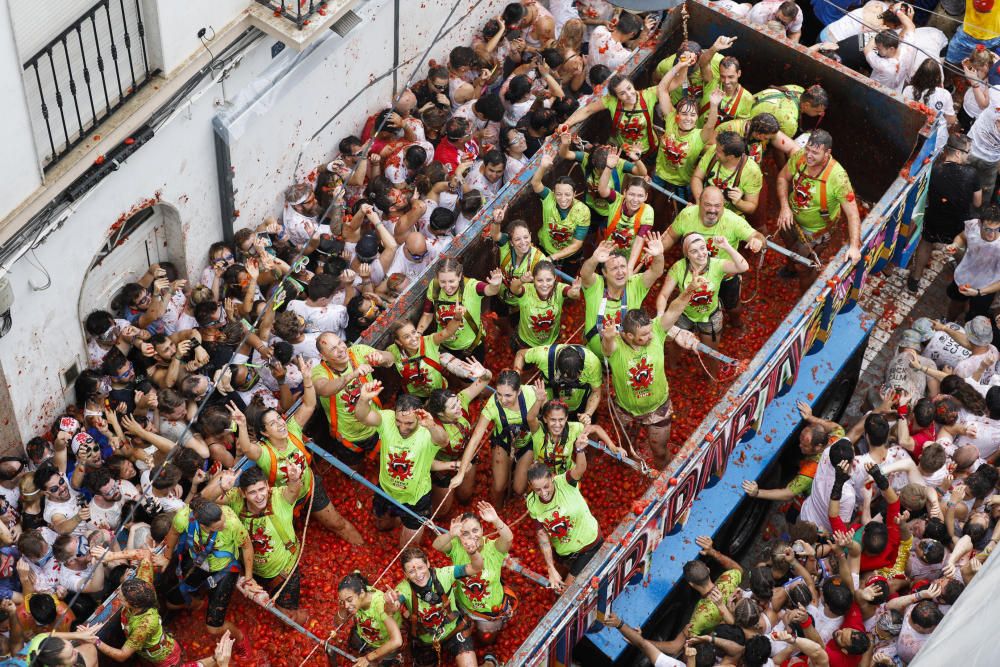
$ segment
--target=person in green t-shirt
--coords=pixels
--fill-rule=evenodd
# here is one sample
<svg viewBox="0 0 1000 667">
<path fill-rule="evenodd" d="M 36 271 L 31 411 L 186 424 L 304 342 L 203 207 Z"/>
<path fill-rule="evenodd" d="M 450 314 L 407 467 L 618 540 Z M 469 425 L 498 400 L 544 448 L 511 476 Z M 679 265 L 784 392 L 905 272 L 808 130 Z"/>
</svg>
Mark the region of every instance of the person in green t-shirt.
<svg viewBox="0 0 1000 667">
<path fill-rule="evenodd" d="M 483 406 L 474 431 L 463 453 L 458 472 L 452 479 L 449 487 L 454 488 L 461 486 L 484 439 L 489 432 L 492 448 L 492 474 L 491 499 L 494 506 L 503 507 L 507 499 L 512 467 L 519 459 L 530 451 L 530 434 L 528 430 L 529 414 L 536 414 L 545 398 L 544 386 L 540 382 L 530 388 L 522 388 L 520 374 L 512 370 L 504 370 L 499 373 L 494 394 Z"/>
<path fill-rule="evenodd" d="M 391 613 L 386 610 L 386 595 L 382 591 L 370 586 L 365 578 L 356 571 L 343 578 L 338 586 L 338 598 L 339 604 L 336 616 L 337 623 L 345 623 L 353 619 L 353 625 L 348 641 L 349 647 L 371 667 L 396 667 L 402 663 L 402 656 L 399 651 L 403 644 L 399 613 Z"/>
<path fill-rule="evenodd" d="M 440 654 L 447 652 L 459 667 L 473 667 L 477 665 L 472 637 L 467 631 L 467 622 L 458 610 L 456 589 L 457 581 L 481 573 L 483 569 L 483 557 L 478 553 L 471 555 L 469 564 L 432 568 L 425 552 L 419 548 L 411 547 L 404 550 L 399 559 L 405 578 L 395 588 L 386 591 L 386 609 L 393 612 L 404 606 L 409 613 L 411 652 L 415 666 L 440 665 Z"/>
<path fill-rule="evenodd" d="M 548 255 L 549 259 L 568 272 L 574 272 L 579 259 L 579 253 L 590 230 L 591 215 L 588 206 L 575 198 L 575 181 L 569 176 L 565 175 L 557 178 L 551 190 L 543 184 L 544 175 L 553 164 L 551 155 L 543 155 L 539 166 L 531 180 L 532 190 L 541 198 L 542 210 L 542 222 L 538 235 L 541 248 Z"/>
<path fill-rule="evenodd" d="M 220 506 L 199 496 L 176 512 L 164 541 L 166 548 L 163 555 L 168 562 L 172 561 L 176 547 L 181 546 L 179 573 L 180 583 L 166 594 L 168 607 L 175 609 L 189 608 L 192 592 L 204 587 L 208 590 L 205 629 L 208 634 L 218 636 L 228 631 L 236 640 L 239 651 L 249 655 L 251 649 L 248 635 L 226 617 L 231 598 L 242 572 L 246 579 L 246 590 L 262 592 L 261 588 L 252 578 L 254 563 L 253 546 L 249 535 L 237 516 L 228 506 Z"/>
<path fill-rule="evenodd" d="M 669 338 L 685 349 L 693 349 L 697 344 L 697 338 L 675 326 L 690 298 L 690 292 L 686 291 L 653 322 L 642 308 L 630 309 L 623 318 L 621 332 L 609 327 L 601 332 L 601 344 L 610 369 L 612 385 L 615 391 L 613 409 L 617 406 L 616 414 L 628 427 L 633 436 L 638 436 L 639 426 L 646 426 L 648 440 L 656 467 L 663 470 L 669 462 L 668 445 L 671 427 L 672 410 L 665 368 L 665 342 Z"/>
<path fill-rule="evenodd" d="M 760 252 L 766 242 L 764 235 L 753 228 L 747 220 L 724 207 L 722 192 L 712 185 L 704 189 L 697 205 L 688 206 L 681 211 L 664 235 L 664 246 L 667 250 L 689 233 L 699 233 L 708 238 L 724 236 L 732 247 L 738 248 L 740 243 L 745 243 L 748 250 L 755 253 Z M 729 317 L 730 326 L 741 329 L 740 279 L 738 274 L 723 280 L 719 294 L 719 301 Z M 713 243 L 710 254 L 721 259 L 733 259 Z M 657 298 L 657 312 L 666 308 L 666 296 L 662 294 Z"/>
<path fill-rule="evenodd" d="M 363 385 L 356 410 L 358 420 L 375 428 L 380 435 L 379 470 L 379 486 L 391 500 L 377 493 L 373 502 L 376 528 L 381 531 L 393 530 L 398 520 L 402 525 L 399 541 L 402 548 L 412 541 L 419 543 L 424 525 L 414 514 L 427 519 L 431 514 L 431 471 L 458 471 L 458 462 L 436 461 L 438 450 L 448 444 L 448 434 L 423 408 L 420 398 L 407 394 L 397 395 L 394 410 L 373 410 L 370 404 L 383 390 L 382 384 L 377 381 Z M 412 512 L 403 511 L 404 506 Z"/>
<path fill-rule="evenodd" d="M 499 249 L 499 271 L 502 278 L 503 288 L 501 292 L 502 304 L 496 309 L 499 313 L 509 315 L 512 322 L 516 319 L 517 297 L 509 291 L 512 280 L 531 273 L 539 262 L 546 258 L 544 252 L 533 245 L 532 231 L 525 220 L 517 219 L 508 223 L 506 233 L 501 233 L 500 222 L 507 207 L 503 207 L 499 213 L 495 213 L 490 229 L 491 238 L 495 241 Z"/>
<path fill-rule="evenodd" d="M 751 118 L 738 118 L 719 124 L 717 128 L 718 133 L 729 131 L 738 134 L 743 138 L 746 145 L 746 154 L 762 168 L 763 159 L 768 146 L 775 148 L 786 159 L 799 149 L 799 145 L 782 132 L 776 118 L 771 114 L 766 112 L 757 114 Z"/>
<path fill-rule="evenodd" d="M 510 293 L 516 296 L 518 309 L 518 325 L 517 334 L 520 347 L 527 346 L 552 345 L 559 336 L 564 299 L 579 299 L 581 294 L 579 278 L 571 286 L 557 281 L 554 264 L 547 260 L 541 260 L 532 271 L 512 280 L 509 288 Z"/>
<path fill-rule="evenodd" d="M 491 272 L 488 283 L 464 277 L 464 268 L 459 260 L 448 256 L 439 264 L 435 277 L 428 286 L 424 309 L 416 328 L 420 334 L 424 334 L 432 322 L 436 322 L 439 330 L 445 329 L 453 319 L 459 319 L 461 323 L 453 336 L 442 341 L 441 345 L 449 352 L 460 359 L 476 358 L 481 362 L 485 361 L 484 334 L 481 315 L 483 297 L 499 295 L 503 289 L 501 272 L 497 270 Z M 459 305 L 463 310 L 461 319 L 456 316 Z"/>
<path fill-rule="evenodd" d="M 746 154 L 746 143 L 738 133 L 728 131 L 717 134 L 715 148 L 706 152 L 692 176 L 691 188 L 694 199 L 699 200 L 703 189 L 709 185 L 717 187 L 722 191 L 726 201 L 726 207 L 742 216 L 752 215 L 757 209 L 759 198 L 763 185 L 763 176 L 759 165 Z"/>
<path fill-rule="evenodd" d="M 414 325 L 408 320 L 394 323 L 391 328 L 395 342 L 388 349 L 395 359 L 395 367 L 402 380 L 402 391 L 425 398 L 434 390 L 447 387 L 447 381 L 443 374 L 446 364 L 439 349 L 443 342 L 454 337 L 458 330 L 463 324 L 465 313 L 464 305 L 456 305 L 453 316 L 444 328 L 430 335 L 421 336 Z"/>
<path fill-rule="evenodd" d="M 830 239 L 830 225 L 845 215 L 849 240 L 847 256 L 852 263 L 860 262 L 861 220 L 852 185 L 846 171 L 832 156 L 833 137 L 824 130 L 816 130 L 811 133 L 804 149 L 791 157 L 777 177 L 777 193 L 781 209 L 778 218 L 778 225 L 789 247 L 795 252 L 805 256 L 816 254 Z M 799 276 L 800 284 L 806 287 L 810 286 L 818 273 L 819 266 L 800 272 L 795 262 L 789 260 L 779 276 L 788 277 Z"/>
<path fill-rule="evenodd" d="M 558 344 L 550 346 L 542 346 L 519 350 L 515 357 L 514 368 L 520 374 L 523 370 L 526 363 L 537 367 L 545 381 L 547 399 L 559 399 L 565 402 L 572 415 L 581 417 L 586 416 L 592 418 L 600 404 L 602 392 L 603 376 L 600 358 L 587 348 L 581 345 Z"/>
<path fill-rule="evenodd" d="M 514 473 L 513 487 L 516 494 L 523 494 L 527 489 L 527 470 L 536 462 L 546 463 L 553 475 L 565 474 L 573 467 L 573 445 L 581 436 L 586 439 L 592 437 L 596 438 L 613 452 L 624 454 L 601 426 L 591 423 L 589 415 L 582 415 L 579 421 L 571 420 L 568 408 L 560 399 L 548 400 L 542 407 L 538 418 L 534 418 L 529 415 L 529 425 L 532 435 L 532 455 L 523 457 L 519 462 Z"/>
<path fill-rule="evenodd" d="M 374 451 L 378 440 L 374 429 L 359 423 L 354 415 L 354 407 L 359 395 L 361 385 L 371 381 L 374 366 L 391 367 L 396 361 L 391 353 L 360 344 L 347 345 L 343 339 L 331 332 L 325 332 L 316 339 L 316 345 L 321 357 L 320 362 L 312 367 L 311 376 L 321 405 L 328 419 L 331 441 L 330 446 L 337 457 L 353 468 L 360 469 L 366 455 Z"/>
<path fill-rule="evenodd" d="M 600 528 L 579 488 L 579 483 L 587 469 L 586 438 L 582 436 L 573 443 L 574 465 L 567 473 L 555 476 L 543 462 L 537 462 L 529 468 L 527 475 L 530 490 L 526 497 L 526 506 L 529 514 L 536 522 L 536 538 L 548 571 L 547 576 L 552 587 L 560 592 L 567 589 L 597 553 L 603 544 Z"/>
<path fill-rule="evenodd" d="M 659 62 L 655 70 L 655 76 L 660 79 L 680 60 L 689 60 L 691 65 L 697 64 L 697 67 L 691 67 L 685 79 L 679 83 L 672 93 L 674 103 L 685 96 L 691 96 L 697 99 L 702 96 L 708 83 L 719 76 L 719 69 L 723 56 L 719 52 L 729 48 L 735 41 L 735 37 L 719 36 L 709 49 L 705 50 L 696 42 L 692 40 L 685 41 L 680 44 L 676 54 L 671 55 Z"/>
<path fill-rule="evenodd" d="M 437 550 L 448 555 L 455 566 L 465 566 L 470 564 L 475 554 L 483 559 L 482 572 L 458 580 L 458 605 L 473 622 L 479 645 L 492 645 L 497 641 L 500 632 L 513 616 L 516 600 L 508 591 L 502 581 L 502 569 L 514 539 L 514 534 L 489 503 L 481 501 L 475 504 L 479 516 L 472 512 L 467 512 L 452 519 L 449 532 L 437 535 L 432 546 Z M 484 538 L 483 522 L 490 524 L 498 537 L 488 540 Z"/>
<path fill-rule="evenodd" d="M 290 461 L 285 469 L 286 485 L 272 488 L 262 470 L 252 466 L 240 475 L 237 489 L 231 489 L 224 497 L 224 501 L 237 514 L 250 536 L 254 550 L 254 579 L 274 601 L 277 608 L 301 625 L 308 621 L 308 613 L 300 607 L 301 570 L 296 567 L 299 543 L 294 524 L 294 508 L 303 485 L 304 469 Z"/>
<path fill-rule="evenodd" d="M 293 464 L 303 471 L 297 503 L 311 503 L 311 516 L 320 522 L 322 526 L 353 545 L 360 545 L 365 543 L 357 529 L 338 512 L 329 499 L 322 481 L 314 475 L 310 465 L 312 456 L 307 447 L 308 439 L 302 430 L 314 413 L 317 400 L 314 382 L 300 357 L 300 368 L 303 374 L 303 392 L 302 403 L 296 412 L 286 420 L 276 410 L 270 409 L 258 413 L 255 428 L 261 440 L 251 442 L 247 429 L 246 416 L 231 403 L 229 409 L 232 420 L 237 426 L 237 441 L 240 451 L 263 471 L 269 485 L 276 486 L 287 485 L 289 464 Z M 221 477 L 209 483 L 209 487 L 219 484 L 218 497 L 232 488 L 233 479 L 229 484 L 229 488 L 220 487 L 225 483 L 225 477 Z"/>
<path fill-rule="evenodd" d="M 691 232 L 683 238 L 683 257 L 670 268 L 657 299 L 658 312 L 667 311 L 666 304 L 676 288 L 689 297 L 689 303 L 676 323 L 679 328 L 697 334 L 706 345 L 717 347 L 721 339 L 723 316 L 719 303 L 719 294 L 723 281 L 729 277 L 747 271 L 750 265 L 733 247 L 725 236 L 719 235 L 711 238 L 714 248 L 719 250 L 720 257 L 712 257 L 706 237 L 696 232 Z M 713 358 L 710 363 L 717 363 Z"/>
<path fill-rule="evenodd" d="M 758 92 L 755 97 L 755 103 L 751 111 L 751 117 L 768 112 L 776 118 L 783 133 L 794 140 L 797 136 L 802 115 L 817 118 L 823 117 L 830 103 L 829 96 L 821 86 L 814 85 L 807 89 L 796 85 L 786 85 L 767 88 Z"/>
<path fill-rule="evenodd" d="M 705 87 L 702 96 L 702 105 L 699 111 L 701 118 L 699 124 L 706 123 L 706 114 L 710 112 L 711 100 L 712 95 L 716 90 L 720 91 L 721 97 L 718 106 L 718 119 L 720 123 L 738 119 L 750 118 L 755 99 L 753 94 L 748 91 L 740 84 L 741 68 L 739 60 L 732 56 L 726 56 L 720 61 L 718 71 Z"/>
<path fill-rule="evenodd" d="M 628 270 L 633 273 L 643 255 L 646 238 L 653 228 L 655 213 L 653 206 L 647 204 L 648 194 L 648 187 L 645 180 L 634 177 L 629 178 L 621 194 L 610 187 L 610 176 L 619 158 L 617 149 L 612 149 L 608 154 L 606 166 L 599 184 L 599 193 L 610 202 L 606 228 L 598 236 L 603 241 L 612 241 L 615 246 L 615 251 L 628 257 Z"/>
<path fill-rule="evenodd" d="M 699 107 L 697 98 L 687 96 L 678 100 L 676 108 L 671 98 L 670 87 L 679 73 L 686 70 L 689 62 L 686 58 L 670 69 L 658 86 L 659 107 L 665 119 L 665 130 L 657 153 L 656 168 L 653 182 L 687 200 L 691 199 L 690 188 L 691 177 L 705 147 L 712 139 L 718 117 L 718 104 L 722 97 L 721 91 L 710 95 L 709 115 L 704 127 L 698 130 Z"/>
<path fill-rule="evenodd" d="M 472 361 L 474 382 L 457 393 L 447 389 L 434 390 L 428 398 L 425 407 L 432 416 L 445 430 L 448 436 L 448 443 L 437 453 L 436 460 L 445 462 L 460 461 L 467 443 L 472 433 L 471 418 L 469 406 L 483 391 L 487 390 L 492 379 L 492 373 L 476 361 Z M 448 494 L 452 475 L 447 472 L 432 472 L 432 498 L 433 506 L 438 513 L 443 515 L 449 512 L 455 497 L 462 503 L 468 503 L 473 496 L 475 484 L 475 471 L 478 458 L 474 458 L 461 485 L 455 489 L 454 493 Z"/>
<path fill-rule="evenodd" d="M 663 274 L 665 266 L 661 235 L 651 231 L 646 242 L 645 253 L 653 258 L 649 268 L 637 274 L 630 274 L 626 257 L 615 252 L 616 245 L 609 240 L 598 245 L 593 254 L 582 266 L 580 275 L 585 301 L 585 315 L 583 335 L 589 349 L 602 359 L 604 358 L 599 335 L 602 330 L 609 327 L 617 329 L 621 326 L 623 314 L 630 308 L 640 306 L 651 288 Z M 596 272 L 601 267 L 601 274 Z"/>
<path fill-rule="evenodd" d="M 657 93 L 655 85 L 638 91 L 631 80 L 623 74 L 614 74 L 607 80 L 606 87 L 608 94 L 601 96 L 575 111 L 567 120 L 565 126 L 571 127 L 606 109 L 611 117 L 610 142 L 618 147 L 633 161 L 637 162 L 656 148 L 656 131 L 654 126 L 655 110 L 657 102 Z"/>
<path fill-rule="evenodd" d="M 595 229 L 600 230 L 605 224 L 609 211 L 609 201 L 599 194 L 599 181 L 605 168 L 607 156 L 612 147 L 608 146 L 593 146 L 590 154 L 583 150 L 574 150 L 573 145 L 574 137 L 568 132 L 564 132 L 559 135 L 560 147 L 560 157 L 567 160 L 574 160 L 580 163 L 584 175 L 586 191 L 584 202 L 592 210 L 591 222 Z M 634 162 L 620 158 L 611 176 L 611 183 L 616 192 L 620 192 L 626 175 L 645 177 L 648 173 L 644 163 L 640 161 Z M 581 147 L 587 145 L 579 139 Z"/>
</svg>

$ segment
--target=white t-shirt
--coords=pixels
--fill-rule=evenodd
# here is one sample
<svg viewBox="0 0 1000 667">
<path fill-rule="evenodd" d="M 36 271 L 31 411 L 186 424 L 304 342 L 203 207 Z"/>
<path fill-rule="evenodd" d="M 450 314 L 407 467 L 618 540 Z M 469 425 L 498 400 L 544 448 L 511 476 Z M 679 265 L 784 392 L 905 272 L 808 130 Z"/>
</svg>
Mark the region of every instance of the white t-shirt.
<svg viewBox="0 0 1000 667">
<path fill-rule="evenodd" d="M 477 161 L 469 170 L 464 180 L 464 186 L 468 189 L 476 189 L 480 191 L 487 200 L 495 197 L 507 180 L 503 176 L 494 182 L 488 180 L 481 170 L 484 165 L 483 161 Z"/>
<path fill-rule="evenodd" d="M 997 125 L 1000 120 L 1000 114 L 995 107 L 991 106 L 983 110 L 971 127 L 968 135 L 972 141 L 970 153 L 972 156 L 988 162 L 1000 162 L 1000 129 Z"/>
<path fill-rule="evenodd" d="M 865 54 L 868 63 L 872 69 L 870 76 L 872 80 L 894 91 L 899 92 L 908 78 L 908 74 L 913 56 L 913 49 L 907 44 L 900 42 L 896 55 L 890 58 L 885 58 L 879 55 L 874 49 Z"/>
<path fill-rule="evenodd" d="M 460 117 L 469 120 L 471 124 L 471 128 L 473 132 L 482 131 L 480 144 L 484 146 L 497 146 L 499 142 L 500 123 L 479 118 L 474 111 L 473 106 L 477 100 L 471 100 L 458 107 L 453 114 L 454 117 Z"/>
<path fill-rule="evenodd" d="M 95 338 L 88 338 L 87 344 L 88 362 L 91 369 L 96 369 L 100 367 L 105 355 L 110 351 L 110 348 L 106 349 L 100 346 Z M 131 325 L 127 320 L 119 318 L 114 318 L 114 324 L 121 329 Z"/>
<path fill-rule="evenodd" d="M 748 16 L 748 20 L 752 23 L 760 25 L 765 25 L 773 19 L 777 20 L 776 16 L 779 8 L 783 4 L 783 0 L 763 0 L 754 5 L 750 10 Z M 786 26 L 786 33 L 789 34 L 801 32 L 803 23 L 803 14 L 801 9 L 796 5 L 797 12 L 795 18 L 790 25 Z"/>
<path fill-rule="evenodd" d="M 149 470 L 143 470 L 140 475 L 140 484 L 144 495 L 156 502 L 163 511 L 168 512 L 173 512 L 178 510 L 185 506 L 184 501 L 179 492 L 179 487 L 172 490 L 167 496 L 161 497 L 154 496 L 152 492 L 151 479 Z"/>
<path fill-rule="evenodd" d="M 0 485 L 0 497 L 4 498 L 9 504 L 16 508 L 19 508 L 19 501 L 21 496 L 20 487 L 16 486 L 10 488 Z"/>
<path fill-rule="evenodd" d="M 346 308 L 341 305 L 329 304 L 323 307 L 311 306 L 303 300 L 294 300 L 288 303 L 286 309 L 302 317 L 305 321 L 306 332 L 334 332 L 343 339 L 343 333 L 348 324 L 348 317 Z"/>
<path fill-rule="evenodd" d="M 392 263 L 386 273 L 390 276 L 397 273 L 407 276 L 411 281 L 416 279 L 436 261 L 437 257 L 437 252 L 433 247 L 428 247 L 426 255 L 417 263 L 408 258 L 405 253 L 405 246 L 400 245 L 397 249 Z"/>
<path fill-rule="evenodd" d="M 29 559 L 25 559 L 31 572 L 34 574 L 34 584 L 35 592 L 44 593 L 54 593 L 57 587 L 62 585 L 60 573 L 63 568 L 53 555 L 41 568 Z"/>
<path fill-rule="evenodd" d="M 995 365 L 1000 358 L 1000 354 L 995 346 L 989 345 L 987 351 L 977 354 L 972 354 L 967 358 L 958 363 L 954 368 L 954 374 L 964 378 L 970 378 L 976 373 L 984 361 Z M 993 374 L 992 370 L 988 369 L 983 373 L 983 377 L 988 381 Z"/>
<path fill-rule="evenodd" d="M 834 468 L 830 460 L 830 448 L 828 447 L 822 454 L 813 482 L 811 493 L 804 503 L 800 515 L 800 520 L 811 522 L 819 528 L 828 532 L 832 531 L 828 513 L 828 506 L 835 476 Z M 840 516 L 845 523 L 849 523 L 856 503 L 856 496 L 853 484 L 845 484 L 840 503 Z"/>
<path fill-rule="evenodd" d="M 954 274 L 954 282 L 958 285 L 968 284 L 972 289 L 984 288 L 1000 279 L 1000 237 L 988 242 L 982 238 L 980 231 L 981 224 L 977 218 L 965 222 L 966 253 L 955 269 Z M 988 114 L 992 114 L 994 118 L 1000 118 L 991 110 L 984 113 L 973 128 L 979 126 L 983 118 Z M 995 158 L 986 158 L 992 161 L 1000 161 L 1000 150 Z"/>
<path fill-rule="evenodd" d="M 922 634 L 914 630 L 910 622 L 911 614 L 916 605 L 911 605 L 907 610 L 904 617 L 901 630 L 896 642 L 897 654 L 904 664 L 910 663 L 930 637 L 930 633 L 926 634 Z"/>
<path fill-rule="evenodd" d="M 853 10 L 839 19 L 827 25 L 828 36 L 832 42 L 839 42 L 850 37 L 861 34 L 863 28 L 865 9 L 862 7 Z M 881 13 L 886 10 L 884 7 L 876 13 Z"/>
<path fill-rule="evenodd" d="M 657 657 L 653 667 L 686 667 L 686 663 L 662 653 L 661 652 Z"/>
<path fill-rule="evenodd" d="M 926 102 L 920 101 L 933 110 L 940 116 L 955 116 L 954 102 L 951 94 L 944 88 L 939 87 L 934 89 L 928 97 Z M 939 144 L 943 145 L 947 141 L 948 135 L 947 123 L 943 118 L 938 129 Z M 907 100 L 915 100 L 914 89 L 912 85 L 907 85 L 903 91 L 903 97 Z"/>
<path fill-rule="evenodd" d="M 830 640 L 833 636 L 834 632 L 840 628 L 843 622 L 843 617 L 839 616 L 831 617 L 826 614 L 822 601 L 807 605 L 807 610 L 813 619 L 816 629 L 824 644 Z"/>
<path fill-rule="evenodd" d="M 123 508 L 127 502 L 140 499 L 142 495 L 133 484 L 126 480 L 119 481 L 121 498 L 108 508 L 100 507 L 93 498 L 89 505 L 91 516 L 90 523 L 96 526 L 115 530 L 121 521 Z"/>
<path fill-rule="evenodd" d="M 971 350 L 960 345 L 953 337 L 942 331 L 936 331 L 927 342 L 921 354 L 935 363 L 939 370 L 947 366 L 953 368 L 959 364 L 962 360 L 967 359 L 972 355 Z M 956 323 L 946 322 L 945 326 L 955 331 L 963 331 L 962 327 Z"/>
<path fill-rule="evenodd" d="M 54 516 L 61 515 L 66 519 L 70 519 L 78 515 L 80 509 L 77 499 L 79 493 L 70 487 L 70 500 L 63 502 L 56 502 L 46 498 L 44 503 L 43 518 L 47 524 L 52 525 Z M 87 522 L 80 522 L 74 529 L 71 534 L 76 535 L 83 535 L 91 529 Z"/>
<path fill-rule="evenodd" d="M 1000 449 L 1000 421 L 994 420 L 986 416 L 970 415 L 961 421 L 965 424 L 971 424 L 975 426 L 977 436 L 960 435 L 954 442 L 955 448 L 971 444 L 975 446 L 979 452 L 981 458 L 987 459 Z"/>
<path fill-rule="evenodd" d="M 185 317 L 184 309 L 187 303 L 187 296 L 180 290 L 176 290 L 171 296 L 166 305 L 166 310 L 164 314 L 160 319 L 164 324 L 166 334 L 171 335 L 186 328 L 193 328 L 190 326 L 185 326 L 195 319 L 189 316 Z M 194 326 L 198 327 L 196 320 Z"/>
<path fill-rule="evenodd" d="M 627 61 L 631 53 L 624 45 L 613 38 L 610 30 L 604 26 L 597 26 L 591 35 L 587 63 L 588 70 L 594 66 L 600 64 L 604 65 L 614 70 Z"/>
<path fill-rule="evenodd" d="M 330 234 L 329 225 L 321 225 L 313 218 L 304 215 L 295 210 L 291 204 L 286 203 L 283 210 L 282 223 L 289 242 L 298 247 L 304 246 L 312 239 L 315 234 Z"/>
<path fill-rule="evenodd" d="M 316 346 L 316 341 L 322 332 L 307 332 L 303 334 L 303 340 L 297 343 L 290 343 L 293 349 L 293 355 L 301 355 L 306 361 L 318 361 L 321 357 Z M 279 342 L 284 340 L 274 335 L 271 342 Z M 338 333 L 343 339 L 343 332 Z"/>
<path fill-rule="evenodd" d="M 95 565 L 91 565 L 84 569 L 79 571 L 71 569 L 65 565 L 61 565 L 58 571 L 58 577 L 59 585 L 71 592 L 80 592 L 85 587 L 88 580 L 95 568 Z"/>
<path fill-rule="evenodd" d="M 979 106 L 974 93 L 974 89 L 970 86 L 966 91 L 963 100 L 963 109 L 969 117 L 975 119 L 982 113 L 983 109 Z M 1000 87 L 996 86 L 989 86 L 987 90 L 988 100 L 988 105 L 993 107 L 1000 106 Z"/>
</svg>

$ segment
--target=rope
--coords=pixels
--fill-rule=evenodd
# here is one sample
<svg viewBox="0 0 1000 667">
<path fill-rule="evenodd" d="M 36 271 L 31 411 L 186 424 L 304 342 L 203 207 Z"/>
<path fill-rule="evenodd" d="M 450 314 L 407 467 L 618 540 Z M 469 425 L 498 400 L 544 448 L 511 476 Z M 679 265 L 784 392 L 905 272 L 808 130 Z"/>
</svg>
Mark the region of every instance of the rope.
<svg viewBox="0 0 1000 667">
<path fill-rule="evenodd" d="M 753 275 L 754 285 L 753 290 L 749 297 L 740 300 L 740 304 L 748 304 L 754 300 L 758 293 L 760 282 L 760 275 L 763 269 L 766 253 L 768 249 L 768 245 L 766 241 L 772 237 L 768 235 L 760 251 L 756 270 Z"/>
</svg>

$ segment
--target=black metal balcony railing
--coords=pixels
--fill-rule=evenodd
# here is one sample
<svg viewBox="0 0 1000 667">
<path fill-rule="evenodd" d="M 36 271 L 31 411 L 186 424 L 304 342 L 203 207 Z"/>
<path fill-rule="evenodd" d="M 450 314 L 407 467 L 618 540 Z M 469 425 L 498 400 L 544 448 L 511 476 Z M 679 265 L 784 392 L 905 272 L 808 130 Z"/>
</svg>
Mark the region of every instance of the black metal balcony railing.
<svg viewBox="0 0 1000 667">
<path fill-rule="evenodd" d="M 97 127 L 149 81 L 156 72 L 150 70 L 140 0 L 100 0 L 24 64 L 26 94 L 33 121 L 39 111 L 44 125 L 33 122 L 36 140 L 44 169 L 49 169 L 84 139 L 92 135 Z"/>
<path fill-rule="evenodd" d="M 257 0 L 257 2 L 271 9 L 276 16 L 282 16 L 295 24 L 298 29 L 302 29 L 314 15 L 318 14 L 322 15 L 325 10 L 326 0 Z"/>
</svg>

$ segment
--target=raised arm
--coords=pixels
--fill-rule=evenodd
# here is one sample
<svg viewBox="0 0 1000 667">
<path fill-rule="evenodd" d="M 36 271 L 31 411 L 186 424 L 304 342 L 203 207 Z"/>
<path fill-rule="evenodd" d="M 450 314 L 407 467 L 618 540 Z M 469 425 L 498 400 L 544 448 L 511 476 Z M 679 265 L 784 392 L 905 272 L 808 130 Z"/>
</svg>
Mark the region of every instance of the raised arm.
<svg viewBox="0 0 1000 667">
<path fill-rule="evenodd" d="M 355 408 L 355 418 L 361 423 L 373 427 L 377 427 L 381 425 L 382 421 L 382 417 L 379 411 L 371 409 L 370 402 L 381 394 L 383 387 L 380 381 L 373 381 L 362 386 Z"/>
</svg>

